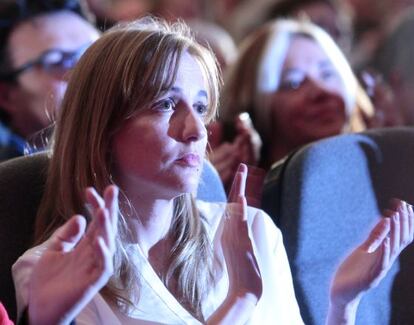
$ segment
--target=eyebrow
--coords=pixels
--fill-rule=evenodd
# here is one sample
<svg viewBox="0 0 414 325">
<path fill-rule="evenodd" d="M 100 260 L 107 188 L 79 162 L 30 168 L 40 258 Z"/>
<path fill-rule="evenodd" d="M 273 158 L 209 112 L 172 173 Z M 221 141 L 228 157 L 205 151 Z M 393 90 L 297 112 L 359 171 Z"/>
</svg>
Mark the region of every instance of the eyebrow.
<svg viewBox="0 0 414 325">
<path fill-rule="evenodd" d="M 292 68 L 284 69 L 282 70 L 281 75 L 283 75 L 291 73 L 301 72 L 303 70 L 300 68 L 294 67 L 290 67 Z M 320 68 L 333 67 L 333 66 L 332 62 L 328 59 L 321 61 L 317 63 L 318 67 Z"/>
<path fill-rule="evenodd" d="M 170 90 L 170 91 L 181 94 L 184 91 L 181 88 L 177 87 L 172 87 Z M 197 94 L 197 96 L 201 96 L 206 98 L 207 99 L 208 97 L 207 92 L 204 90 L 200 90 Z"/>
</svg>

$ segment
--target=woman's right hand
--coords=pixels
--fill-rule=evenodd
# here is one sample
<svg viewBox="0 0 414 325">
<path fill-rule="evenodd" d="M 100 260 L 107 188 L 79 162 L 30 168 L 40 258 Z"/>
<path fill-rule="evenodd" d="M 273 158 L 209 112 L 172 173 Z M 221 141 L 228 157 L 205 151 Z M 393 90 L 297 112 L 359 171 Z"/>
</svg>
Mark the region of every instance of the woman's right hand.
<svg viewBox="0 0 414 325">
<path fill-rule="evenodd" d="M 247 217 L 247 205 L 245 195 L 245 187 L 247 175 L 247 165 L 240 164 L 233 183 L 224 217 L 224 225 L 221 240 L 222 247 L 229 279 L 229 290 L 226 298 L 220 306 L 207 321 L 207 325 L 227 324 L 231 325 L 244 324 L 251 316 L 257 303 L 262 295 L 262 281 L 259 267 L 254 252 L 252 242 L 249 236 Z"/>
<path fill-rule="evenodd" d="M 260 271 L 253 249 L 252 243 L 248 233 L 247 212 L 247 206 L 245 194 L 245 189 L 248 170 L 246 165 L 240 164 L 235 176 L 234 181 L 229 196 L 229 202 L 225 211 L 223 231 L 221 241 L 224 255 L 229 276 L 229 295 L 234 295 L 238 296 L 251 295 L 256 302 L 260 299 L 262 292 L 262 284 Z"/>
<path fill-rule="evenodd" d="M 62 226 L 56 230 L 49 240 L 45 244 L 45 250 L 39 260 L 35 265 L 30 280 L 30 286 L 28 306 L 29 324 L 66 324 L 74 319 L 108 281 L 113 272 L 113 257 L 115 250 L 115 239 L 117 232 L 118 206 L 118 187 L 109 185 L 104 192 L 103 198 L 92 188 L 86 189 L 86 201 L 90 208 L 92 219 L 87 229 L 85 217 L 76 214 Z"/>
</svg>

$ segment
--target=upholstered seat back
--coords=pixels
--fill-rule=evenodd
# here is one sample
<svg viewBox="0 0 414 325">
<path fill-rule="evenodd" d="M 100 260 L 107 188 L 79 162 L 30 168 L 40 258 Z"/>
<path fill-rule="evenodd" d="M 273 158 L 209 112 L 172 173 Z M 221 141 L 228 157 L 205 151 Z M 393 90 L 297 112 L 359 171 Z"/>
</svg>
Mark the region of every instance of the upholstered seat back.
<svg viewBox="0 0 414 325">
<path fill-rule="evenodd" d="M 307 146 L 293 154 L 285 161 L 274 166 L 268 175 L 264 186 L 263 207 L 273 218 L 282 231 L 293 275 L 296 293 L 305 324 L 324 324 L 328 305 L 328 297 L 330 281 L 337 266 L 346 254 L 364 239 L 391 197 L 398 197 L 414 204 L 414 129 L 410 128 L 369 131 L 365 133 L 339 136 L 320 141 Z M 384 281 L 363 299 L 357 317 L 357 324 L 414 324 L 414 244 L 405 251 Z"/>
</svg>

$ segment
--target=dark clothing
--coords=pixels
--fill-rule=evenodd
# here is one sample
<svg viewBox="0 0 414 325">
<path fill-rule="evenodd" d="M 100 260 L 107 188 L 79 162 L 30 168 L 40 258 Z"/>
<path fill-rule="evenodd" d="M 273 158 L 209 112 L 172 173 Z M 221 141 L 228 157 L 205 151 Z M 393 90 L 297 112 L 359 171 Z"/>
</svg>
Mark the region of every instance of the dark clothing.
<svg viewBox="0 0 414 325">
<path fill-rule="evenodd" d="M 20 156 L 24 155 L 27 146 L 25 140 L 16 134 L 11 131 L 6 125 L 0 122 L 0 162 L 6 160 Z"/>
</svg>

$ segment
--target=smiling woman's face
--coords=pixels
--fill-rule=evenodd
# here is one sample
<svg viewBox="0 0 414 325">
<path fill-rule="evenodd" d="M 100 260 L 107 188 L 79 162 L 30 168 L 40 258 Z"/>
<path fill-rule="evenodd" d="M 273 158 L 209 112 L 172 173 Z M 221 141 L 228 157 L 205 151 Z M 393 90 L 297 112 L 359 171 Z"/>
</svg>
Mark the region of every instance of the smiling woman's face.
<svg viewBox="0 0 414 325">
<path fill-rule="evenodd" d="M 122 189 L 144 198 L 150 198 L 170 199 L 183 193 L 194 192 L 197 188 L 203 162 L 207 140 L 207 135 L 204 123 L 208 105 L 208 94 L 205 79 L 199 64 L 190 54 L 186 53 L 181 57 L 176 80 L 173 86 L 161 97 L 156 99 L 147 109 L 139 110 L 136 115 L 127 120 L 118 133 L 114 136 L 113 145 L 113 152 L 115 163 L 115 176 Z"/>
<path fill-rule="evenodd" d="M 283 141 L 293 148 L 321 138 L 341 133 L 347 121 L 344 98 L 345 91 L 343 82 L 337 71 L 320 46 L 313 40 L 304 36 L 294 36 L 291 41 L 282 69 L 279 88 L 272 96 L 272 129 L 277 130 L 278 142 Z"/>
</svg>

